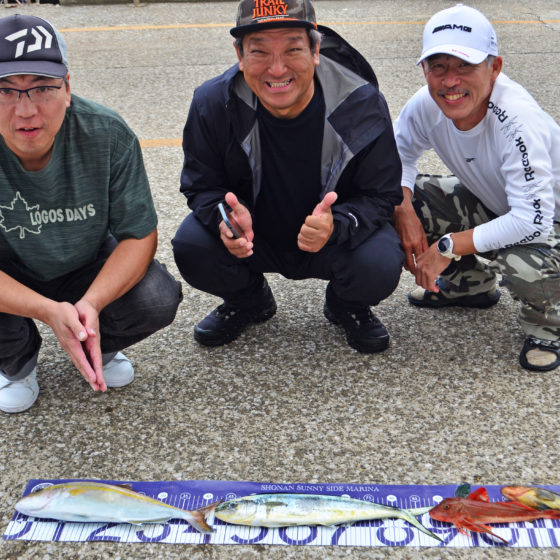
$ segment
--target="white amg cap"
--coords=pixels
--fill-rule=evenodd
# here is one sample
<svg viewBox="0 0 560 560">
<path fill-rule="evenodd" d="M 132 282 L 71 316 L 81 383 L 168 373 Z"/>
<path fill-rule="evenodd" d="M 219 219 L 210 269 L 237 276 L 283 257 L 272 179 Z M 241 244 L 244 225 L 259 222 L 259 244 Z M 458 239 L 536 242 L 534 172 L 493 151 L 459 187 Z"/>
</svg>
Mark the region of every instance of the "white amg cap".
<svg viewBox="0 0 560 560">
<path fill-rule="evenodd" d="M 423 38 L 423 52 L 417 64 L 419 64 L 428 57 L 435 54 L 448 54 L 462 59 L 473 64 L 478 64 L 489 56 L 498 54 L 497 38 L 494 28 L 487 18 L 479 10 L 460 4 L 438 12 L 429 20 L 424 29 Z"/>
</svg>

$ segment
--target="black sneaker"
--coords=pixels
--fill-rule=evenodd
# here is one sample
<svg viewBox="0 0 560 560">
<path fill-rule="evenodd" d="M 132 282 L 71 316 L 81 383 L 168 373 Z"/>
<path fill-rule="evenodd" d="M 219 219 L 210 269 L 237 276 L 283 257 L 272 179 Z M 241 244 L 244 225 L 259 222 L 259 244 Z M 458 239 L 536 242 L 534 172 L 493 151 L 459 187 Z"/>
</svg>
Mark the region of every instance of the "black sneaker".
<svg viewBox="0 0 560 560">
<path fill-rule="evenodd" d="M 373 353 L 382 351 L 388 348 L 390 338 L 386 329 L 378 318 L 374 315 L 369 306 L 362 306 L 346 303 L 332 295 L 327 294 L 327 296 L 324 307 L 324 314 L 327 319 L 334 324 L 343 326 L 348 344 L 355 349 L 364 353 Z"/>
<path fill-rule="evenodd" d="M 229 343 L 237 338 L 250 324 L 263 322 L 271 318 L 276 312 L 277 306 L 269 286 L 265 283 L 262 292 L 251 299 L 251 307 L 240 306 L 239 304 L 225 301 L 204 318 L 194 329 L 194 337 L 196 341 L 205 346 L 218 346 Z"/>
</svg>

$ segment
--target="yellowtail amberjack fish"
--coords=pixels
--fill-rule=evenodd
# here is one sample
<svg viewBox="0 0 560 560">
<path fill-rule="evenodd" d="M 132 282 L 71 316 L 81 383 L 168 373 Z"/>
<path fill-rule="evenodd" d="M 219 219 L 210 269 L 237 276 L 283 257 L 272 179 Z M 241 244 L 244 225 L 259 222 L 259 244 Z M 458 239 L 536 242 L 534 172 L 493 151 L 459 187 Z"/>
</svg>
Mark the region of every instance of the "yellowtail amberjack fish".
<svg viewBox="0 0 560 560">
<path fill-rule="evenodd" d="M 432 507 L 409 509 L 402 509 L 362 500 L 338 496 L 282 493 L 250 495 L 222 502 L 215 506 L 215 517 L 225 522 L 234 524 L 275 528 L 279 527 L 319 525 L 330 526 L 348 524 L 359 521 L 389 518 L 399 518 L 405 520 L 424 533 L 440 541 L 441 539 L 422 525 L 415 517 L 428 512 Z"/>
<path fill-rule="evenodd" d="M 32 493 L 19 500 L 14 509 L 28 516 L 74 522 L 110 522 L 135 524 L 154 523 L 163 523 L 171 519 L 184 519 L 201 533 L 213 533 L 213 529 L 207 524 L 205 518 L 214 509 L 215 503 L 193 511 L 177 508 L 133 491 L 125 485 L 115 485 L 96 482 L 78 481 L 53 485 Z"/>
</svg>

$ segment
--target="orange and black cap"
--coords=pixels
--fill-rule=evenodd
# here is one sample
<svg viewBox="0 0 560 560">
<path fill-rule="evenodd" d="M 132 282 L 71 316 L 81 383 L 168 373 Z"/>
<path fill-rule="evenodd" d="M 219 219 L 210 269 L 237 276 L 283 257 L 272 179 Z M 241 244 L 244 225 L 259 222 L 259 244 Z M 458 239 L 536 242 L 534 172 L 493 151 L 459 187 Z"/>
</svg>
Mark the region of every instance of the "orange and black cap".
<svg viewBox="0 0 560 560">
<path fill-rule="evenodd" d="M 310 29 L 317 29 L 315 10 L 310 0 L 241 0 L 238 6 L 236 26 L 229 31 L 236 38 L 252 32 L 281 27 L 300 27 Z"/>
</svg>

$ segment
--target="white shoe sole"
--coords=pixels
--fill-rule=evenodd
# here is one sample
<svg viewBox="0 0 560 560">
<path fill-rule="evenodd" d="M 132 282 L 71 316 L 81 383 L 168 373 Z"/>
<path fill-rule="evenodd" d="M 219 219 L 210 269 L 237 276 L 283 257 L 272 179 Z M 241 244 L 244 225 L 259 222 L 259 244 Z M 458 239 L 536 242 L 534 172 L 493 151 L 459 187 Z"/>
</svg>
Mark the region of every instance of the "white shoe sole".
<svg viewBox="0 0 560 560">
<path fill-rule="evenodd" d="M 34 397 L 31 402 L 17 406 L 13 407 L 0 406 L 0 409 L 2 412 L 10 414 L 23 412 L 31 408 L 35 403 L 38 397 L 38 392 Z"/>
<path fill-rule="evenodd" d="M 36 374 L 35 370 L 30 374 L 34 377 L 29 380 L 22 380 L 25 384 L 25 389 L 20 388 L 19 391 L 25 391 L 26 396 L 28 396 L 27 400 L 19 399 L 13 399 L 18 403 L 12 406 L 8 404 L 0 404 L 0 411 L 10 414 L 15 413 L 23 412 L 32 407 L 38 398 L 39 388 L 36 378 Z M 14 382 L 1 386 L 0 391 L 9 391 Z"/>
<path fill-rule="evenodd" d="M 124 378 L 120 378 L 118 382 L 109 382 L 105 379 L 107 387 L 110 388 L 118 388 L 123 387 L 131 383 L 134 379 L 134 373 L 133 371 L 130 375 Z"/>
</svg>

